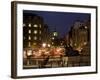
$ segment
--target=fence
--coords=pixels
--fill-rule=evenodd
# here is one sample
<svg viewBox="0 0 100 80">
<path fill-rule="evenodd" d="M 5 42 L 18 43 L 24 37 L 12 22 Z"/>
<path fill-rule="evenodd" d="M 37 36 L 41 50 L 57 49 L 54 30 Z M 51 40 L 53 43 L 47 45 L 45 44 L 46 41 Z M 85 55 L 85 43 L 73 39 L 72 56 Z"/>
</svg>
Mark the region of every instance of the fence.
<svg viewBox="0 0 100 80">
<path fill-rule="evenodd" d="M 90 66 L 91 65 L 90 62 L 91 64 L 90 56 L 88 55 L 82 55 L 78 56 L 73 56 L 67 57 L 69 56 L 61 57 L 56 57 L 42 58 L 27 58 L 29 59 L 25 58 L 24 57 L 23 64 L 24 66 L 23 67 L 24 69 L 31 68 L 45 68 L 43 67 L 48 68 L 63 67 L 68 67 L 83 66 Z"/>
</svg>

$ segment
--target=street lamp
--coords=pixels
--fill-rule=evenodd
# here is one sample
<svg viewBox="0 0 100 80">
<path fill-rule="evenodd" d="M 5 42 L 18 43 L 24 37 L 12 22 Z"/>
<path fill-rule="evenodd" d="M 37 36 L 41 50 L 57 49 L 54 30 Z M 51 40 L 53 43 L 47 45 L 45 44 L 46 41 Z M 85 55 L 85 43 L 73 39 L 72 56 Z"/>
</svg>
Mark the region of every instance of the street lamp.
<svg viewBox="0 0 100 80">
<path fill-rule="evenodd" d="M 27 53 L 27 65 L 31 64 L 30 63 L 30 59 L 32 55 L 32 50 L 28 50 Z"/>
<path fill-rule="evenodd" d="M 27 52 L 27 56 L 31 56 L 32 54 L 32 50 L 28 50 Z"/>
<path fill-rule="evenodd" d="M 42 46 L 43 47 L 45 48 L 46 47 L 46 43 L 43 43 Z"/>
<path fill-rule="evenodd" d="M 48 48 L 49 47 L 52 45 L 48 44 Z"/>
</svg>

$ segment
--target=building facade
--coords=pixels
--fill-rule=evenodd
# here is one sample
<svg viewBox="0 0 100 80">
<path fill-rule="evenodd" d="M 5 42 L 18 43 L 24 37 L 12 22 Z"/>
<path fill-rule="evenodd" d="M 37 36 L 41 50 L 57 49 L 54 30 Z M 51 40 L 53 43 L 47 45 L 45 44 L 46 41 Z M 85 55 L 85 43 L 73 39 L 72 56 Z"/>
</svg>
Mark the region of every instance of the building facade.
<svg viewBox="0 0 100 80">
<path fill-rule="evenodd" d="M 58 46 L 59 42 L 58 35 L 58 33 L 55 29 L 54 31 L 49 34 L 51 34 L 50 37 L 51 41 L 50 42 L 52 46 Z"/>
<path fill-rule="evenodd" d="M 67 41 L 69 45 L 73 47 L 73 48 L 79 50 L 77 51 L 82 51 L 83 48 L 84 50 L 87 46 L 88 51 L 89 51 L 90 43 L 90 24 L 89 26 L 90 21 L 83 22 L 81 21 L 76 21 L 72 27 L 71 28 L 68 35 L 67 36 Z M 89 53 L 89 52 L 88 52 L 88 53 Z"/>
<path fill-rule="evenodd" d="M 23 13 L 23 47 L 26 48 L 30 48 L 39 47 L 43 44 L 42 43 L 46 41 L 46 39 L 48 32 L 48 27 L 44 25 L 44 23 L 43 18 L 35 14 Z"/>
</svg>

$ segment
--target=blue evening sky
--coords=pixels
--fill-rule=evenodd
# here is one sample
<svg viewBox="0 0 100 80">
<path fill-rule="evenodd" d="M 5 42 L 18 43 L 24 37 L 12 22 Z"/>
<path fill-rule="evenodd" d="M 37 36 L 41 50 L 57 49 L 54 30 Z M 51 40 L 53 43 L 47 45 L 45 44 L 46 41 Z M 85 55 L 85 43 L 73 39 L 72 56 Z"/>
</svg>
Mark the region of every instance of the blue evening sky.
<svg viewBox="0 0 100 80">
<path fill-rule="evenodd" d="M 68 34 L 68 32 L 73 24 L 74 24 L 74 22 L 78 20 L 85 21 L 89 19 L 90 15 L 91 14 L 85 13 L 77 13 L 63 12 L 53 12 L 49 11 L 51 12 L 43 11 L 26 11 L 25 9 L 24 13 L 31 14 L 29 13 L 34 14 L 35 14 L 42 17 L 44 21 L 44 23 L 48 25 L 49 26 L 49 30 L 52 31 L 54 31 L 56 29 L 57 32 L 58 30 L 59 34 L 60 37 L 65 35 L 67 32 Z"/>
</svg>

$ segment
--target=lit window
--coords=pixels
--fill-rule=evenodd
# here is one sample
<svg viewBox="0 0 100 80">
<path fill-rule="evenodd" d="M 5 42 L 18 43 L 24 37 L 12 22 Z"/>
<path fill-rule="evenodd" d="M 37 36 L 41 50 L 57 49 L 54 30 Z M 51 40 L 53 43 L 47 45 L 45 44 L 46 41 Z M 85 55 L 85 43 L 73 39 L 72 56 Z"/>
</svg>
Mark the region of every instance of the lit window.
<svg viewBox="0 0 100 80">
<path fill-rule="evenodd" d="M 38 25 L 36 24 L 34 24 L 34 27 L 38 27 Z"/>
<path fill-rule="evenodd" d="M 25 49 L 23 52 L 24 56 L 22 57 L 27 58 Z"/>
<path fill-rule="evenodd" d="M 78 45 L 76 44 L 75 42 L 74 46 Z"/>
<path fill-rule="evenodd" d="M 41 25 L 40 23 L 40 27 L 41 29 Z"/>
<path fill-rule="evenodd" d="M 37 30 L 34 30 L 34 34 L 37 34 Z"/>
<path fill-rule="evenodd" d="M 26 54 L 26 51 L 24 49 L 23 53 Z"/>
<path fill-rule="evenodd" d="M 37 37 L 35 35 L 34 40 L 37 40 Z"/>
<path fill-rule="evenodd" d="M 28 44 L 28 47 L 32 46 L 31 45 L 30 41 Z"/>
<path fill-rule="evenodd" d="M 85 29 L 87 29 L 87 26 L 85 26 Z"/>
<path fill-rule="evenodd" d="M 52 44 L 54 44 L 53 41 Z"/>
<path fill-rule="evenodd" d="M 36 43 L 33 43 L 33 45 L 36 45 Z"/>
<path fill-rule="evenodd" d="M 41 31 L 38 32 L 41 34 Z"/>
<path fill-rule="evenodd" d="M 30 35 L 31 31 L 31 30 L 28 31 Z"/>
<path fill-rule="evenodd" d="M 31 23 L 29 23 L 28 26 L 31 27 Z"/>
<path fill-rule="evenodd" d="M 88 42 L 84 42 L 84 45 L 88 44 L 86 43 Z"/>
<path fill-rule="evenodd" d="M 54 37 L 52 37 L 52 40 L 54 40 Z"/>
<path fill-rule="evenodd" d="M 63 45 L 63 43 L 60 44 Z"/>
<path fill-rule="evenodd" d="M 31 40 L 31 37 L 29 35 L 29 40 Z"/>
<path fill-rule="evenodd" d="M 26 26 L 24 22 L 23 27 L 25 27 Z"/>
<path fill-rule="evenodd" d="M 53 33 L 54 36 L 58 36 L 58 33 L 56 32 Z"/>
</svg>

